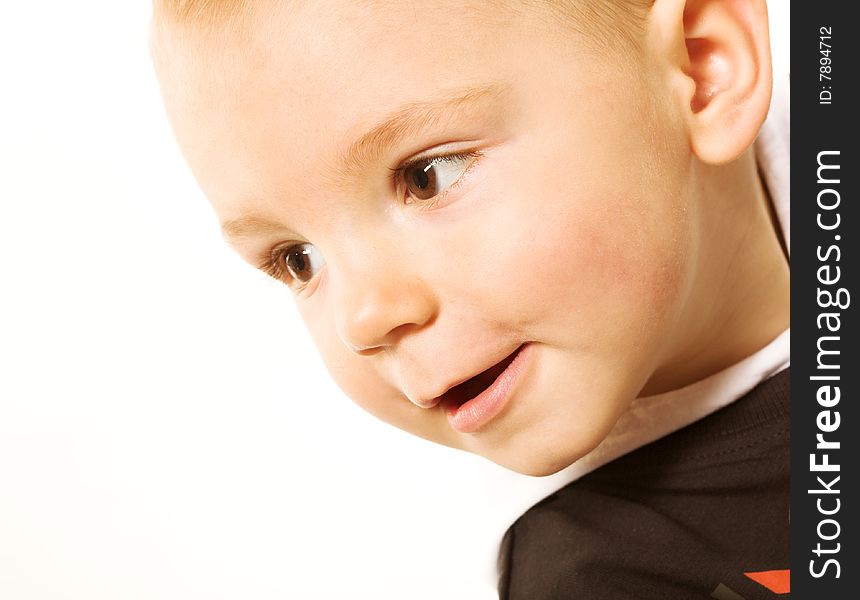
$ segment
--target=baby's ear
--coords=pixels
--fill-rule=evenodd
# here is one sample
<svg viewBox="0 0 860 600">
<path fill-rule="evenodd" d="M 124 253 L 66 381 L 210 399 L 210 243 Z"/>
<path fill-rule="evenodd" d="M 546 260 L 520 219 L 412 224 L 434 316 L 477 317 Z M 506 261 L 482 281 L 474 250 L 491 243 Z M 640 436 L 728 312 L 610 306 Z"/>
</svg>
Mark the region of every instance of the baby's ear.
<svg viewBox="0 0 860 600">
<path fill-rule="evenodd" d="M 738 158 L 754 141 L 767 114 L 771 96 L 772 80 L 768 22 L 765 0 L 656 0 L 650 16 L 652 30 L 651 43 L 662 46 L 663 55 L 670 58 L 669 70 L 673 71 L 672 84 L 679 95 L 688 126 L 692 150 L 701 161 L 711 164 L 723 164 Z"/>
</svg>

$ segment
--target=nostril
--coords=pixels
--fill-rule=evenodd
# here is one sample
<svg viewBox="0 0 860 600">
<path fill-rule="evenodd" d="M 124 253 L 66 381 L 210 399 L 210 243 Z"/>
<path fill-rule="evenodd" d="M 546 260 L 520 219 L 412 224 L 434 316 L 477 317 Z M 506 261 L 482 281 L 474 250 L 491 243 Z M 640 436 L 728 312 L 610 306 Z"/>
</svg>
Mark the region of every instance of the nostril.
<svg viewBox="0 0 860 600">
<path fill-rule="evenodd" d="M 380 345 L 373 346 L 369 345 L 365 346 L 353 343 L 341 338 L 345 346 L 354 353 L 361 356 L 371 356 L 377 354 L 385 348 Z"/>
<path fill-rule="evenodd" d="M 427 409 L 433 408 L 438 405 L 441 401 L 441 397 L 426 399 L 417 398 L 413 399 L 411 395 L 407 394 L 406 396 L 409 401 L 420 408 Z"/>
</svg>

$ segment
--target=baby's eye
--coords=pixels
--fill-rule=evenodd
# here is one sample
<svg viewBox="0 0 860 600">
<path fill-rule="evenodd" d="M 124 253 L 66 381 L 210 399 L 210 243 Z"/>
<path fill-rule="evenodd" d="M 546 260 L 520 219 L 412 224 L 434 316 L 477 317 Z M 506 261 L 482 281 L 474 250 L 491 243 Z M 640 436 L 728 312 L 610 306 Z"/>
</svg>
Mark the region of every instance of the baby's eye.
<svg viewBox="0 0 860 600">
<path fill-rule="evenodd" d="M 408 197 L 423 201 L 431 199 L 446 191 L 452 185 L 457 182 L 478 156 L 474 151 L 469 153 L 432 157 L 418 160 L 401 168 L 401 180 Z"/>
<path fill-rule="evenodd" d="M 310 281 L 324 265 L 325 261 L 320 252 L 310 243 L 293 244 L 282 251 L 278 260 L 281 267 L 286 273 L 288 281 L 294 281 L 300 284 L 304 284 Z"/>
</svg>

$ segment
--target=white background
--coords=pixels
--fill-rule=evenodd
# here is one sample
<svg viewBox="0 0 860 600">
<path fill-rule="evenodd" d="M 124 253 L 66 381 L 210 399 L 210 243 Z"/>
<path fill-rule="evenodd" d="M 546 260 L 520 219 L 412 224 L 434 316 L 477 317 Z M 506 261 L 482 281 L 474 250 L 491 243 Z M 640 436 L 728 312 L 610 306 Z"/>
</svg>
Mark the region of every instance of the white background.
<svg viewBox="0 0 860 600">
<path fill-rule="evenodd" d="M 377 422 L 353 406 L 329 381 L 296 314 L 288 291 L 242 264 L 221 242 L 215 221 L 176 149 L 163 114 L 147 50 L 148 1 L 0 2 L 0 442 L 0 598 L 6 600 L 119 599 L 490 599 L 495 597 L 493 566 L 498 538 L 515 515 L 553 486 L 553 480 L 516 476 L 475 457 L 424 442 Z M 775 29 L 787 30 L 788 1 L 773 6 Z M 787 35 L 776 47 L 777 64 L 787 68 Z"/>
</svg>

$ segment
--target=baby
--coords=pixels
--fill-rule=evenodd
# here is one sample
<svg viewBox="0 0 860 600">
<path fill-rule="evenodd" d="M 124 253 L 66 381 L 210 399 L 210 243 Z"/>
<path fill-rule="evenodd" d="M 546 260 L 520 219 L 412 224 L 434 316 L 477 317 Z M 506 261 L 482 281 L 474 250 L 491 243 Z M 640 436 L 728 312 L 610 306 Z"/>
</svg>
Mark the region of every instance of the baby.
<svg viewBox="0 0 860 600">
<path fill-rule="evenodd" d="M 186 159 L 221 221 L 225 237 L 242 257 L 292 288 L 299 309 L 332 376 L 348 396 L 379 419 L 426 439 L 475 453 L 522 474 L 549 475 L 574 464 L 604 441 L 637 397 L 666 396 L 724 372 L 775 341 L 789 326 L 789 267 L 771 196 L 760 176 L 753 144 L 768 113 L 772 83 L 765 0 L 155 0 L 152 45 L 167 112 Z M 768 453 L 786 468 L 742 482 L 675 488 L 671 461 L 652 460 L 638 450 L 595 471 L 528 512 L 509 533 L 503 555 L 503 598 L 652 598 L 704 597 L 721 586 L 748 599 L 771 589 L 742 573 L 788 567 L 787 535 L 757 542 L 774 546 L 758 564 L 755 553 L 725 531 L 724 512 L 746 540 L 768 514 L 787 531 L 787 443 Z M 692 416 L 683 436 L 736 408 L 761 414 L 754 391 L 709 417 Z M 785 512 L 756 497 L 750 515 L 736 515 L 751 499 L 744 494 L 775 482 L 773 498 L 784 498 Z M 596 480 L 623 459 L 641 460 L 613 484 Z M 646 487 L 682 499 L 675 508 L 633 493 Z M 681 456 L 725 455 L 721 447 L 698 447 L 689 439 Z M 674 571 L 636 561 L 664 552 Z M 763 458 L 746 454 L 730 467 L 736 471 Z M 530 527 L 548 513 L 564 515 L 547 527 Z M 608 512 L 630 518 L 599 530 Z M 735 567 L 737 582 L 718 568 L 722 560 Z"/>
</svg>

